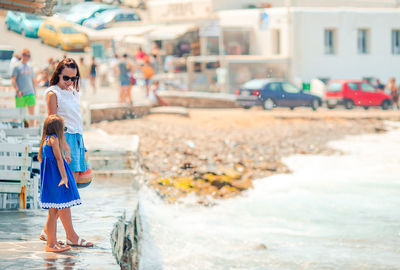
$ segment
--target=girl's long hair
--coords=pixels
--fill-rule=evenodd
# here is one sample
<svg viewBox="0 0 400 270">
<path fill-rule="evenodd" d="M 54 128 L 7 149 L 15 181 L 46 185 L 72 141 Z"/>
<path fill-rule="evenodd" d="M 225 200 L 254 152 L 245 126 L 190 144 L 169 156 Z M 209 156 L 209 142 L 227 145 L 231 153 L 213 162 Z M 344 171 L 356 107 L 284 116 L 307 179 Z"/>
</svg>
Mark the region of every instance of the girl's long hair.
<svg viewBox="0 0 400 270">
<path fill-rule="evenodd" d="M 38 157 L 38 159 L 41 163 L 42 159 L 42 149 L 48 135 L 52 135 L 55 134 L 58 138 L 61 152 L 62 154 L 63 150 L 61 142 L 63 140 L 64 136 L 64 120 L 61 116 L 54 114 L 50 115 L 45 119 L 43 127 L 42 136 Z"/>
<path fill-rule="evenodd" d="M 52 75 L 50 80 L 49 83 L 50 86 L 56 85 L 59 83 L 60 79 L 59 75 L 61 74 L 64 69 L 65 68 L 69 68 L 78 70 L 77 71 L 77 75 L 76 73 L 77 78 L 73 84 L 74 88 L 79 92 L 79 83 L 80 75 L 79 68 L 77 64 L 73 58 L 64 58 L 63 60 L 59 62 L 55 70 Z"/>
</svg>

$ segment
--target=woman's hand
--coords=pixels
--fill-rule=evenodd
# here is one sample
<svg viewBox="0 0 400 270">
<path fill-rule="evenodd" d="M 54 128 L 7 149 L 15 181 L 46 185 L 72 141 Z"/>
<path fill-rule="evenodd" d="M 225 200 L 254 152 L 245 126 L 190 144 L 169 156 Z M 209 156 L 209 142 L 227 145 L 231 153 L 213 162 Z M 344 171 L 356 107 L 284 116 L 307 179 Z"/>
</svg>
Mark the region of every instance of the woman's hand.
<svg viewBox="0 0 400 270">
<path fill-rule="evenodd" d="M 66 188 L 69 188 L 68 183 L 68 178 L 66 177 L 64 178 L 62 178 L 58 185 L 58 187 L 63 186 L 61 185 L 65 185 Z"/>
<path fill-rule="evenodd" d="M 72 159 L 71 158 L 70 149 L 69 148 L 65 150 L 65 159 L 68 164 L 70 163 Z"/>
</svg>

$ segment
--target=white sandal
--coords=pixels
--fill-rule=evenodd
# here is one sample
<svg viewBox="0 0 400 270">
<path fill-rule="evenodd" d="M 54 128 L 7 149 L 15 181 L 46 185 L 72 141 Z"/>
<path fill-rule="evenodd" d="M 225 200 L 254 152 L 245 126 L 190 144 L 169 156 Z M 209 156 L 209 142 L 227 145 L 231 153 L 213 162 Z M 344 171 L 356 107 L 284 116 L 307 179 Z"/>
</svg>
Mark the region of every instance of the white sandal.
<svg viewBox="0 0 400 270">
<path fill-rule="evenodd" d="M 93 244 L 89 242 L 86 241 L 86 240 L 79 237 L 78 240 L 77 244 L 73 244 L 69 239 L 66 240 L 67 244 L 71 246 L 86 247 L 93 247 Z"/>
<path fill-rule="evenodd" d="M 39 239 L 43 241 L 47 241 L 47 235 L 44 231 L 43 229 L 40 235 Z M 60 245 L 64 245 L 64 242 L 60 241 L 58 241 L 56 242 Z"/>
</svg>

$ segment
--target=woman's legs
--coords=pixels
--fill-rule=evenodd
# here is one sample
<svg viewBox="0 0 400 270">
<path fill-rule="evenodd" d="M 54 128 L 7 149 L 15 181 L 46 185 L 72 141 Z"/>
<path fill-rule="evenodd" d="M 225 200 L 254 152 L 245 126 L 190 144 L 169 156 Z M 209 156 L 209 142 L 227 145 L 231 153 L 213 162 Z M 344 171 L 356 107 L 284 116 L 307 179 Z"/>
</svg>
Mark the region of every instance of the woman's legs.
<svg viewBox="0 0 400 270">
<path fill-rule="evenodd" d="M 120 88 L 120 103 L 123 103 L 124 99 L 124 86 L 121 85 Z"/>
<path fill-rule="evenodd" d="M 95 93 L 96 95 L 96 86 L 95 79 L 96 81 L 96 76 L 90 76 L 90 80 L 94 95 Z"/>
<path fill-rule="evenodd" d="M 128 101 L 130 105 L 133 105 L 132 100 L 131 94 L 131 90 L 133 85 L 129 84 L 131 85 L 127 86 L 127 91 L 126 93 Z"/>
</svg>

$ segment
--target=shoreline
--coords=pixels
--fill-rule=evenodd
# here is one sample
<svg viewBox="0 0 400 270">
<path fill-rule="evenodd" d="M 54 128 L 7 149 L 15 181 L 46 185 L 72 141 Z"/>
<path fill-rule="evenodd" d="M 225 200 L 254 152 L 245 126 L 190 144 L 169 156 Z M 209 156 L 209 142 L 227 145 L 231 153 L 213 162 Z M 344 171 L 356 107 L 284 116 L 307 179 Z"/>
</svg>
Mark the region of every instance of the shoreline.
<svg viewBox="0 0 400 270">
<path fill-rule="evenodd" d="M 380 116 L 376 119 L 357 117 L 329 117 L 322 115 L 326 112 L 313 112 L 312 118 L 303 115 L 310 115 L 306 110 L 297 112 L 289 118 L 285 116 L 288 112 L 284 111 L 279 115 L 272 115 L 268 112 L 253 110 L 230 109 L 226 110 L 216 109 L 190 109 L 189 117 L 169 115 L 149 115 L 139 119 L 97 123 L 91 125 L 112 134 L 137 134 L 141 139 L 140 152 L 143 167 L 150 181 L 148 182 L 159 194 L 170 202 L 174 202 L 191 193 L 195 193 L 199 198 L 198 203 L 208 205 L 206 197 L 211 196 L 215 198 L 228 198 L 238 195 L 241 191 L 252 187 L 252 179 L 264 178 L 279 173 L 288 173 L 289 169 L 281 162 L 282 158 L 295 154 L 331 154 L 337 152 L 326 145 L 330 141 L 337 140 L 349 135 L 385 132 L 384 121 Z M 211 172 L 215 177 L 208 179 L 204 175 Z M 352 112 L 356 115 L 363 112 Z"/>
</svg>

